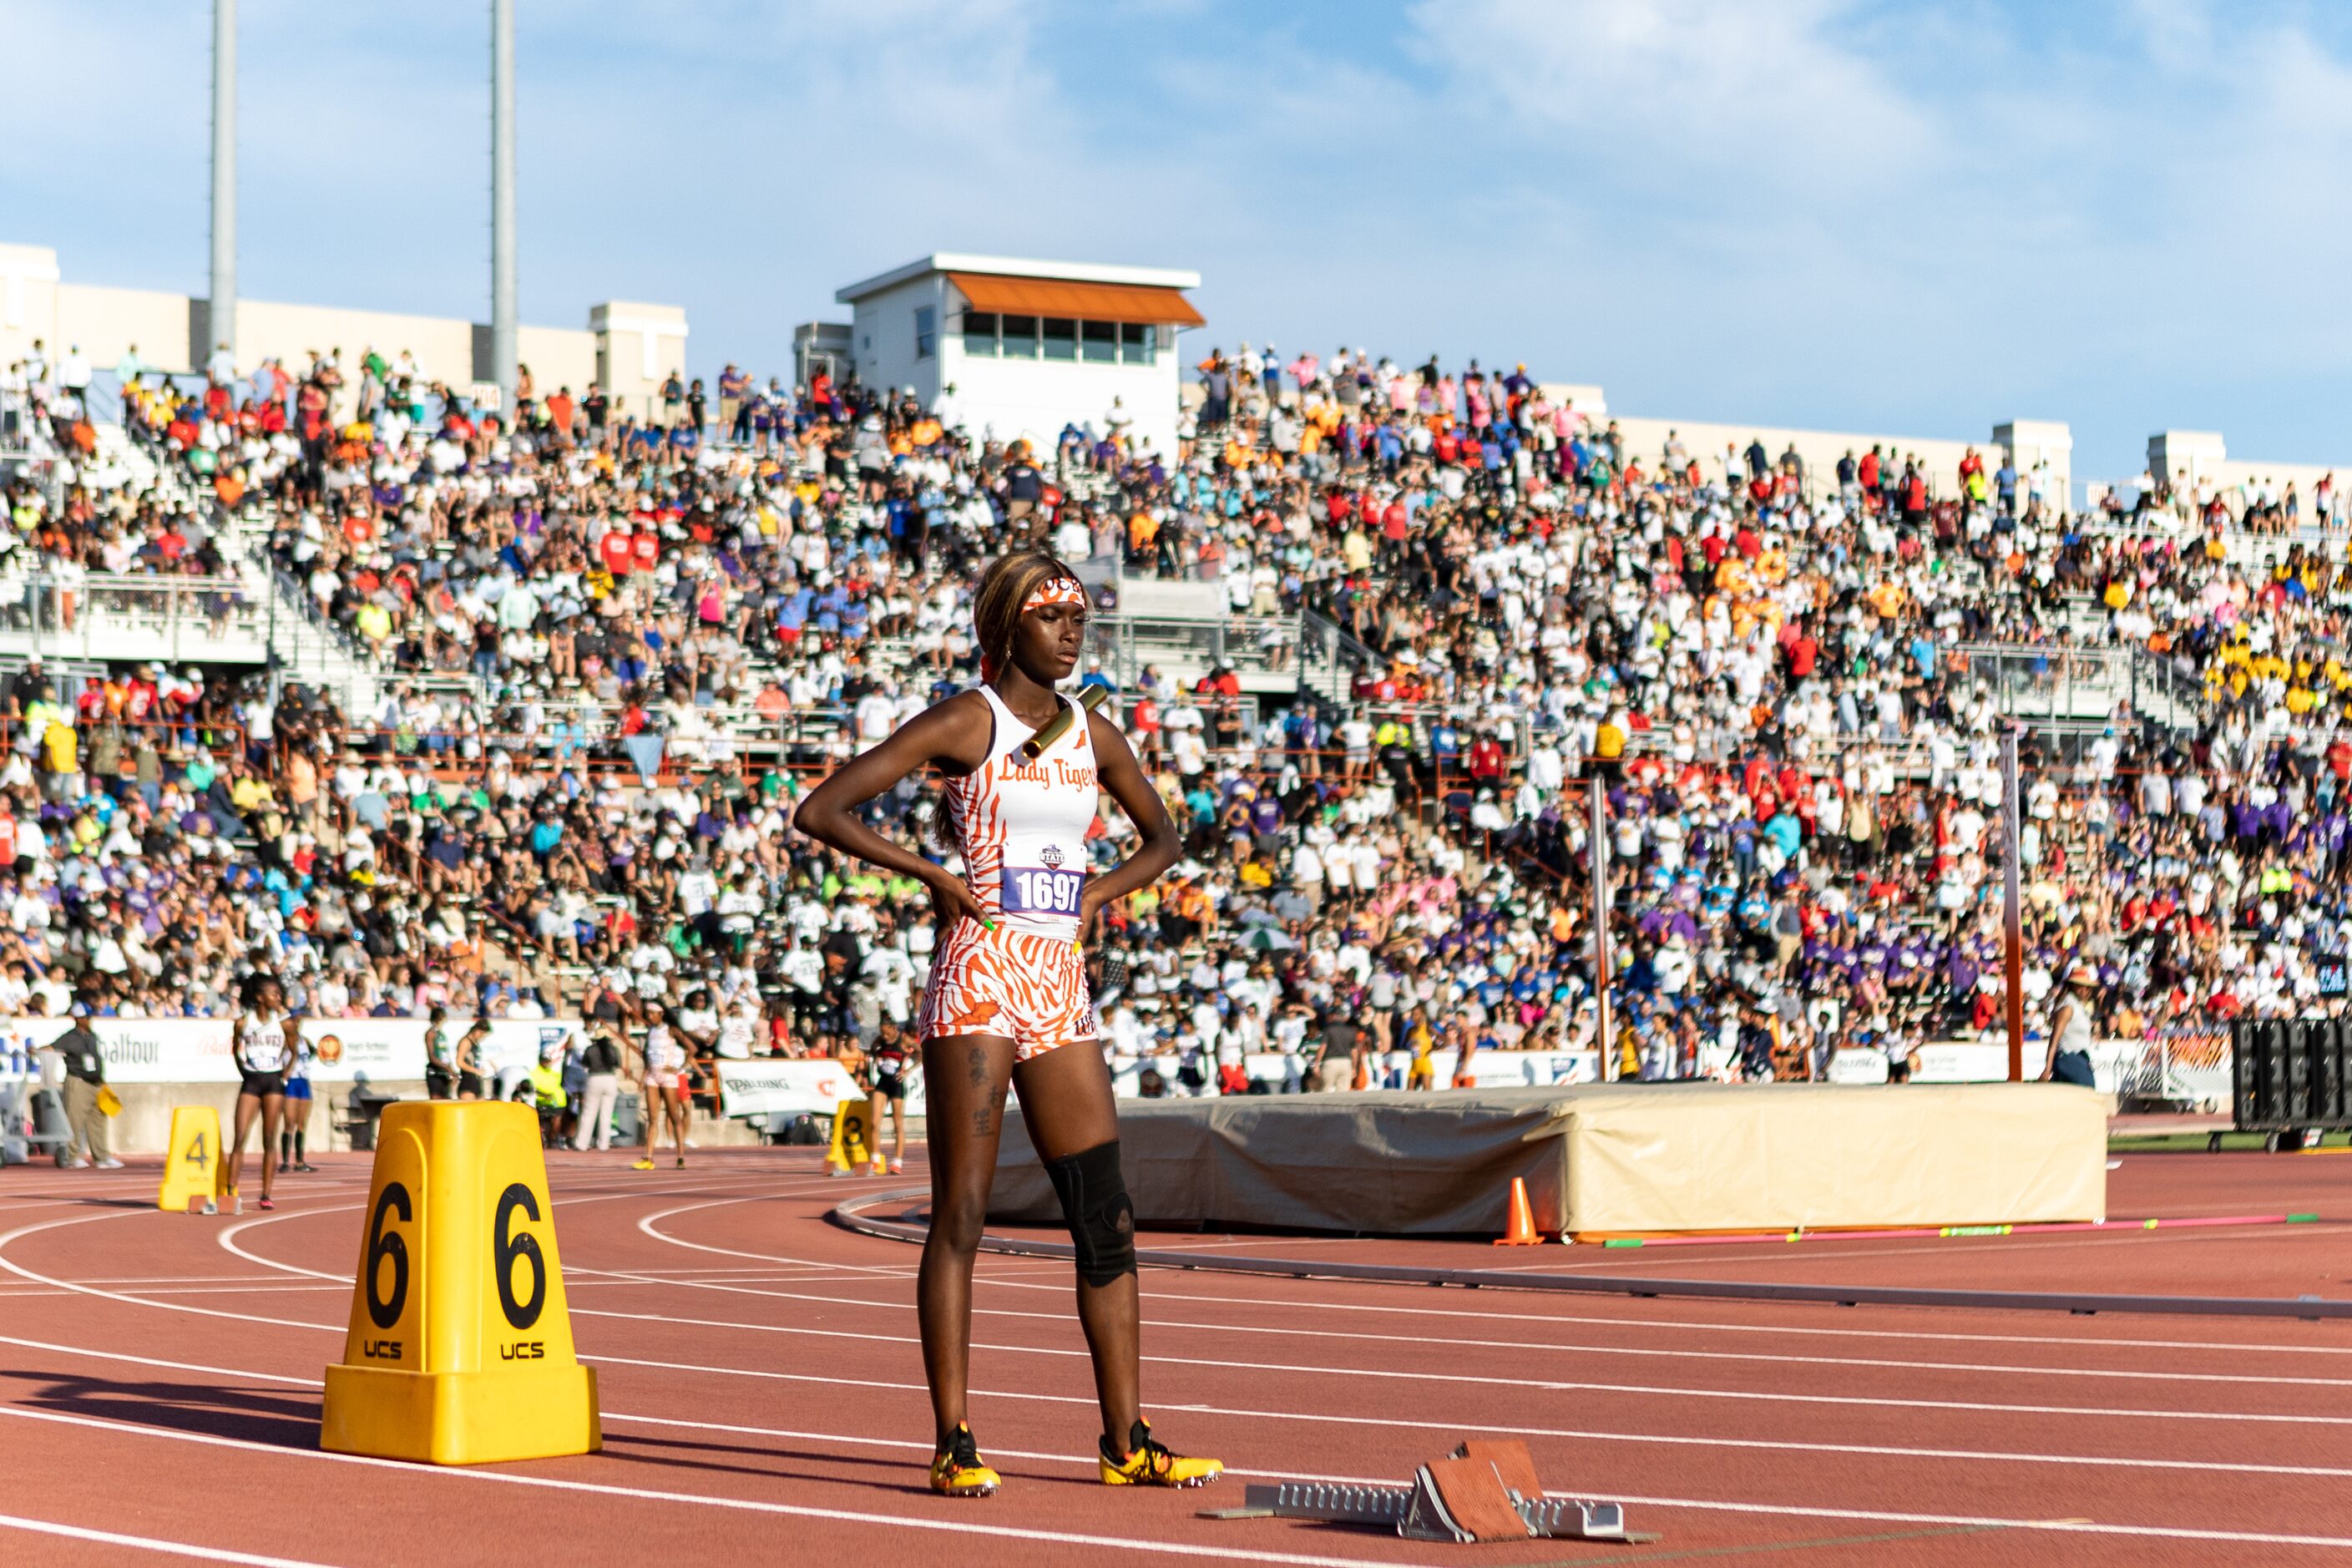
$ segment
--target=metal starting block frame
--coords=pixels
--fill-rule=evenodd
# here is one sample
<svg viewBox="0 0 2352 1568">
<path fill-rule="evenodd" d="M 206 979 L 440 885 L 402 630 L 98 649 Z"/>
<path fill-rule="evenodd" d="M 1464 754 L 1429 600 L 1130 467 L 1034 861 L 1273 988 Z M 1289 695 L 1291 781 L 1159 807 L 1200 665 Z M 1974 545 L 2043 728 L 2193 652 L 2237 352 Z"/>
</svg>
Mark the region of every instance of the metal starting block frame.
<svg viewBox="0 0 2352 1568">
<path fill-rule="evenodd" d="M 1457 1519 L 1455 1510 L 1448 1506 L 1429 1467 L 1423 1465 L 1410 1486 L 1371 1486 L 1302 1481 L 1248 1486 L 1244 1500 L 1246 1511 L 1276 1517 L 1391 1529 L 1402 1538 L 1419 1541 L 1465 1542 L 1482 1539 Z M 1622 1504 L 1598 1500 L 1526 1496 L 1506 1487 L 1489 1465 L 1494 1488 L 1520 1520 L 1526 1538 L 1638 1541 L 1647 1538 L 1626 1531 Z"/>
</svg>

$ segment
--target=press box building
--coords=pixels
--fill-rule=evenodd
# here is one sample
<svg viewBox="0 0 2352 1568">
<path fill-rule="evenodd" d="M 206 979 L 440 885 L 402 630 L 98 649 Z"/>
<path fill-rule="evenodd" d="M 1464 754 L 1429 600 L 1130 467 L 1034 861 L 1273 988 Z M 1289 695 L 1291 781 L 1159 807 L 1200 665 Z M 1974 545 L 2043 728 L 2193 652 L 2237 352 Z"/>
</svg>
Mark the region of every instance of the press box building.
<svg viewBox="0 0 2352 1568">
<path fill-rule="evenodd" d="M 1179 415 L 1181 330 L 1204 323 L 1182 291 L 1200 285 L 1197 272 L 939 253 L 837 289 L 835 299 L 853 307 L 850 344 L 859 380 L 869 386 L 912 387 L 922 401 L 976 435 L 1050 446 L 1067 424 L 1105 433 L 1115 404 L 1127 418 L 1130 440 L 1172 458 Z"/>
</svg>

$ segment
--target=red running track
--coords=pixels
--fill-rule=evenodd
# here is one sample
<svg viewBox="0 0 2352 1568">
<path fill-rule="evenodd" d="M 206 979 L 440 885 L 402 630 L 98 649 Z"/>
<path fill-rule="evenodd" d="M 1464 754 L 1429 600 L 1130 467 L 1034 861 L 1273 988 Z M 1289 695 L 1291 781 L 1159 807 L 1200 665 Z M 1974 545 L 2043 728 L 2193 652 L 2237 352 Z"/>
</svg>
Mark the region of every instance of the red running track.
<svg viewBox="0 0 2352 1568">
<path fill-rule="evenodd" d="M 1204 1492 L 1107 1491 L 1092 1479 L 1092 1391 L 1064 1264 L 984 1257 L 974 1323 L 975 1426 L 1008 1483 L 997 1499 L 951 1503 L 924 1489 L 929 1431 L 910 1300 L 914 1249 L 830 1227 L 822 1216 L 841 1197 L 908 1182 L 823 1181 L 813 1150 L 711 1154 L 688 1172 L 631 1173 L 619 1156 L 551 1161 L 576 1341 L 601 1375 L 607 1447 L 598 1456 L 451 1471 L 319 1453 L 319 1377 L 339 1351 L 362 1232 L 363 1161 L 282 1184 L 278 1213 L 205 1219 L 156 1213 L 152 1169 L 102 1175 L 17 1169 L 0 1181 L 0 1561 L 72 1564 L 181 1560 L 334 1564 L 753 1560 L 1045 1564 L 1107 1562 L 1579 1563 L 1747 1555 L 1822 1563 L 2352 1562 L 2352 1325 L 1630 1300 L 1147 1271 L 1146 1392 L 1161 1434 L 1181 1448 L 1223 1456 L 1234 1475 Z M 2342 1295 L 2342 1224 L 2244 1230 L 1623 1252 L 1217 1237 L 1153 1237 L 1160 1247 L 1344 1250 L 1370 1261 L 1660 1268 L 1685 1275 L 2014 1285 L 2041 1289 Z M 1198 1509 L 1238 1506 L 1246 1479 L 1301 1476 L 1391 1481 L 1471 1435 L 1524 1436 L 1555 1488 L 1626 1501 L 1631 1524 L 1665 1536 L 1649 1548 L 1566 1542 L 1453 1549 L 1304 1522 L 1200 1520 Z M 2286 1156 L 2130 1157 L 2113 1180 L 2118 1215 L 2351 1209 L 2352 1163 Z"/>
</svg>

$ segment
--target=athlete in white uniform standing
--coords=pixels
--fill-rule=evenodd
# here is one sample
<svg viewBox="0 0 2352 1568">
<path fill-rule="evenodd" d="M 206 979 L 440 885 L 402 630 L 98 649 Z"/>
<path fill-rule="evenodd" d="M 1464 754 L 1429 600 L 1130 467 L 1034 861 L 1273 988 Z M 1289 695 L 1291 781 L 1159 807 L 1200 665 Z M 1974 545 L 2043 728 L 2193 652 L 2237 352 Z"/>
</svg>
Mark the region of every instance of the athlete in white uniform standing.
<svg viewBox="0 0 2352 1568">
<path fill-rule="evenodd" d="M 993 563 L 978 585 L 972 609 L 984 684 L 933 706 L 826 779 L 795 810 L 794 826 L 824 844 L 929 886 L 942 931 L 923 1001 L 920 1026 L 933 1215 L 919 1276 L 919 1320 L 937 1428 L 931 1487 L 955 1497 L 993 1493 L 1001 1478 L 982 1461 L 966 1416 L 971 1272 L 991 1189 L 1008 1083 L 1017 1084 L 1026 1129 L 1059 1195 L 1076 1249 L 1078 1308 L 1090 1348 L 1103 1423 L 1098 1475 L 1106 1485 L 1193 1486 L 1222 1472 L 1217 1460 L 1177 1457 L 1153 1438 L 1140 1414 L 1133 1215 L 1119 1162 L 1115 1103 L 1088 998 L 1078 938 L 1100 908 L 1148 885 L 1175 862 L 1179 836 L 1117 724 L 1055 694 L 1078 660 L 1087 616 L 1086 594 L 1074 571 L 1048 555 L 1024 552 Z M 932 767 L 947 777 L 948 821 L 964 868 L 961 876 L 876 832 L 858 818 L 865 803 Z M 1110 794 L 1141 832 L 1136 853 L 1101 876 L 1088 876 L 1087 841 L 1102 790 Z M 1023 745 L 1059 718 L 1064 731 L 1030 757 Z"/>
<path fill-rule="evenodd" d="M 235 1110 L 235 1139 L 226 1168 L 240 1180 L 247 1141 L 257 1112 L 261 1120 L 262 1190 L 258 1206 L 264 1210 L 273 1209 L 273 1158 L 285 1107 L 285 1075 L 294 1065 L 299 1047 L 299 1022 L 288 1015 L 283 987 L 278 977 L 264 975 L 255 983 L 253 1003 L 233 1024 L 232 1058 L 243 1079 Z"/>
</svg>

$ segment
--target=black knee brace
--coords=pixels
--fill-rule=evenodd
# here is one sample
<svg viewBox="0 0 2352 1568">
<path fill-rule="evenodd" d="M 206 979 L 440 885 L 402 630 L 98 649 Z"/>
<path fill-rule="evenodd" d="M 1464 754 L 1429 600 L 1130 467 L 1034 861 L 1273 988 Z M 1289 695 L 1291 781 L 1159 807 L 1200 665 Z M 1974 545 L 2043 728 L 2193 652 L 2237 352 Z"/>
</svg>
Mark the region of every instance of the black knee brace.
<svg viewBox="0 0 2352 1568">
<path fill-rule="evenodd" d="M 1088 1285 L 1101 1287 L 1136 1270 L 1133 1210 L 1121 1169 L 1118 1140 L 1044 1163 L 1062 1206 L 1074 1245 L 1077 1276 Z"/>
</svg>

